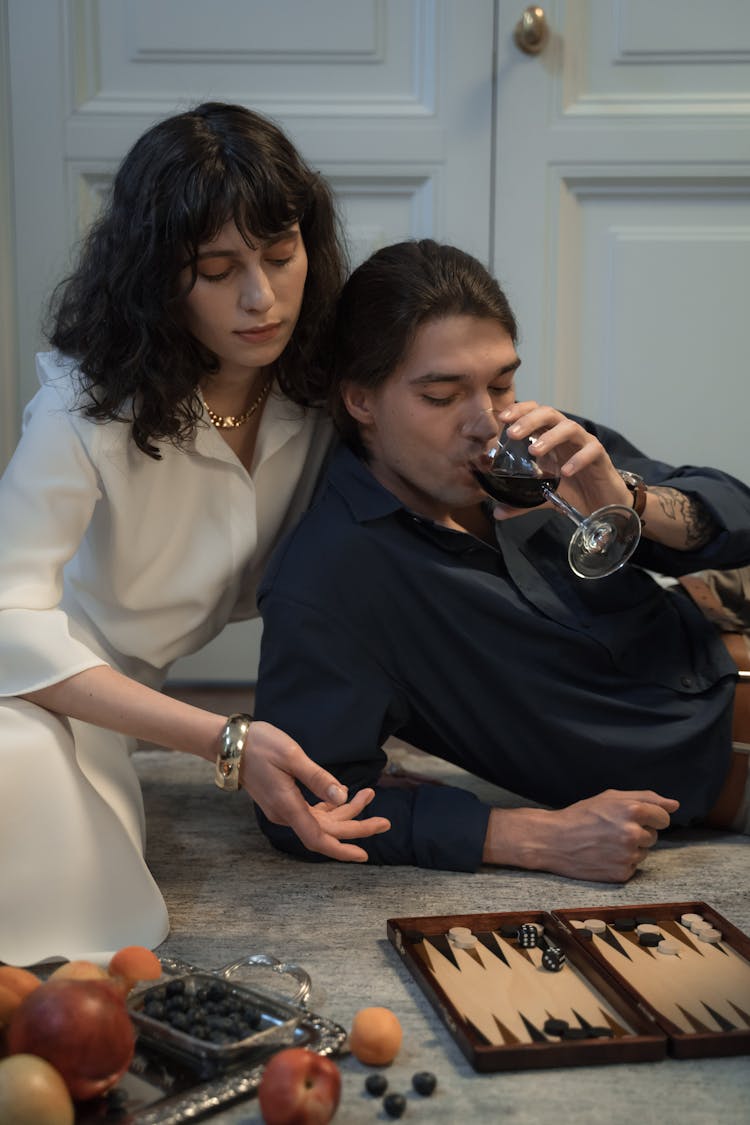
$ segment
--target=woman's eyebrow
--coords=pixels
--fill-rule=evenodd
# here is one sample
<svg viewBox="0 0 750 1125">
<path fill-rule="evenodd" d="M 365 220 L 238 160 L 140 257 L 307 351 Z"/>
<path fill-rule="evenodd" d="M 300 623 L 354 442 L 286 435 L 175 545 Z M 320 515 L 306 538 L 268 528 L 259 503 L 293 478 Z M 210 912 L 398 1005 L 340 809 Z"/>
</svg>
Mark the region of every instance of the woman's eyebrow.
<svg viewBox="0 0 750 1125">
<path fill-rule="evenodd" d="M 212 247 L 208 249 L 199 251 L 195 258 L 198 260 L 204 260 L 208 258 L 225 257 L 239 257 L 242 251 L 232 248 Z M 261 248 L 267 249 L 277 245 L 283 242 L 292 240 L 297 241 L 301 233 L 297 230 L 288 230 L 271 236 L 267 239 L 262 240 L 260 244 Z M 255 247 L 251 245 L 250 248 L 254 249 Z"/>
</svg>

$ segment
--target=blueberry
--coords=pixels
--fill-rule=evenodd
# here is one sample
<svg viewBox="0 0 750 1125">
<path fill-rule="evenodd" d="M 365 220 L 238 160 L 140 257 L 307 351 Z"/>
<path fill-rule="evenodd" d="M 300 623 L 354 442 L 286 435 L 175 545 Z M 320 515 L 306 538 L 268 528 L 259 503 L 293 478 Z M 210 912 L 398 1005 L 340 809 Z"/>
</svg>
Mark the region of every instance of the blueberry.
<svg viewBox="0 0 750 1125">
<path fill-rule="evenodd" d="M 179 978 L 168 982 L 165 987 L 166 995 L 170 997 L 184 994 L 185 990 L 185 982 Z"/>
<path fill-rule="evenodd" d="M 437 1084 L 436 1076 L 433 1073 L 425 1071 L 414 1073 L 412 1080 L 412 1085 L 415 1091 L 419 1094 L 426 1097 L 431 1096 L 435 1089 Z"/>
<path fill-rule="evenodd" d="M 386 1096 L 383 1101 L 383 1106 L 389 1117 L 396 1118 L 400 1118 L 406 1110 L 406 1099 L 402 1094 L 396 1093 L 391 1093 Z"/>
<path fill-rule="evenodd" d="M 367 1092 L 376 1097 L 382 1096 L 386 1091 L 388 1084 L 387 1078 L 381 1074 L 376 1073 L 368 1075 L 365 1081 L 365 1088 Z"/>
</svg>

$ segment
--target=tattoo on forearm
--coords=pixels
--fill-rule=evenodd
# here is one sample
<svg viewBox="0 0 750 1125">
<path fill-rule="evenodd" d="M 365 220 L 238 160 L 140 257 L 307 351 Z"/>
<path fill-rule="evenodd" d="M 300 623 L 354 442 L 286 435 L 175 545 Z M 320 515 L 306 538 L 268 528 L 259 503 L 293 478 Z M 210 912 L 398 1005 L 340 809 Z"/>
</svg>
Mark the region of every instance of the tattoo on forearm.
<svg viewBox="0 0 750 1125">
<path fill-rule="evenodd" d="M 717 532 L 718 526 L 702 503 L 675 489 L 655 486 L 649 488 L 649 493 L 655 496 L 665 517 L 684 527 L 686 549 L 699 549 L 708 543 Z"/>
</svg>

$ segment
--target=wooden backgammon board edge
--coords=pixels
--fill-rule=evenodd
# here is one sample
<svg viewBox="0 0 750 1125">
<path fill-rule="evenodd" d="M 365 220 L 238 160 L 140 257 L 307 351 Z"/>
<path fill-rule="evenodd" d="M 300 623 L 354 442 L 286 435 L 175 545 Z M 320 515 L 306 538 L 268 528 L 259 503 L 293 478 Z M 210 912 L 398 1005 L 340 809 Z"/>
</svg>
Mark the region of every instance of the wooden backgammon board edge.
<svg viewBox="0 0 750 1125">
<path fill-rule="evenodd" d="M 602 973 L 564 926 L 558 924 L 551 913 L 540 911 L 510 912 L 392 918 L 387 920 L 387 935 L 394 948 L 474 1069 L 480 1072 L 537 1069 L 629 1062 L 659 1061 L 667 1056 L 667 1038 L 648 1012 L 632 1004 L 631 994 L 607 973 Z M 588 982 L 634 1030 L 634 1034 L 623 1038 L 498 1045 L 488 1043 L 482 1034 L 462 1016 L 440 985 L 429 973 L 414 948 L 421 938 L 442 935 L 455 926 L 464 926 L 474 931 L 486 933 L 506 925 L 519 925 L 526 922 L 537 922 L 553 935 L 566 955 Z"/>
<path fill-rule="evenodd" d="M 663 903 L 644 903 L 612 907 L 584 908 L 558 908 L 550 912 L 556 921 L 570 934 L 573 940 L 583 946 L 588 956 L 595 960 L 603 973 L 611 975 L 641 1009 L 647 1011 L 667 1035 L 669 1055 L 678 1058 L 727 1057 L 750 1053 L 750 1029 L 739 1029 L 728 1031 L 697 1031 L 685 1032 L 665 1016 L 641 993 L 634 987 L 593 949 L 589 948 L 589 942 L 576 934 L 576 927 L 570 925 L 573 919 L 583 921 L 596 916 L 611 924 L 619 918 L 652 914 L 678 922 L 681 915 L 692 912 L 701 914 L 723 934 L 722 942 L 750 962 L 750 938 L 709 904 L 701 900 Z"/>
</svg>

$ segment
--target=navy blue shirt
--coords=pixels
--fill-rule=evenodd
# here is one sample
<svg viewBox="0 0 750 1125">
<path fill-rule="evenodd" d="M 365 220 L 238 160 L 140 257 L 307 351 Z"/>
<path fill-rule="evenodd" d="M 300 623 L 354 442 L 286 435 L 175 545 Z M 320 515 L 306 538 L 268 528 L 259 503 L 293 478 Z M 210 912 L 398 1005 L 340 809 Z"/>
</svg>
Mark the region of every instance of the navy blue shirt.
<svg viewBox="0 0 750 1125">
<path fill-rule="evenodd" d="M 435 523 L 404 508 L 351 451 L 338 450 L 315 505 L 275 552 L 261 587 L 259 601 L 264 623 L 255 716 L 281 727 L 352 790 L 376 784 L 387 759 L 381 745 L 392 734 L 535 802 L 561 807 L 605 790 L 651 788 L 682 803 L 672 823 L 686 824 L 707 814 L 719 793 L 729 762 L 735 669 L 715 629 L 684 593 L 665 590 L 646 571 L 676 576 L 709 567 L 732 567 L 750 563 L 750 488 L 713 469 L 669 466 L 646 458 L 616 432 L 578 419 L 604 443 L 616 465 L 700 499 L 720 527 L 711 544 L 697 552 L 674 551 L 643 539 L 632 561 L 612 576 L 592 582 L 575 577 L 566 560 L 572 524 L 557 512 L 542 508 L 496 524 L 496 546 Z M 365 815 L 384 815 L 392 821 L 391 831 L 361 842 L 373 862 L 473 871 L 480 864 L 490 807 L 458 787 L 422 785 L 415 790 L 380 788 Z M 263 831 L 277 848 L 314 860 L 291 830 L 272 824 L 258 811 Z"/>
</svg>

